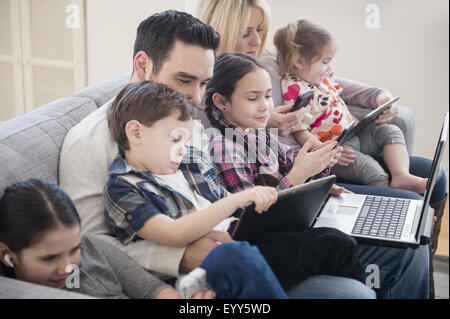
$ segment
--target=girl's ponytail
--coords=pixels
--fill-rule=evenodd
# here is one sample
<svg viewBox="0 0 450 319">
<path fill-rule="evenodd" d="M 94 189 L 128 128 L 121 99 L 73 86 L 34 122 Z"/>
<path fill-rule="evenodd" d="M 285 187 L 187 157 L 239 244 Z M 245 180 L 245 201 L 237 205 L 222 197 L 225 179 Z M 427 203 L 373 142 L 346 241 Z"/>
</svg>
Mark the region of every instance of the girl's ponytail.
<svg viewBox="0 0 450 319">
<path fill-rule="evenodd" d="M 284 74 L 288 73 L 291 69 L 293 65 L 293 57 L 296 52 L 298 47 L 294 42 L 295 37 L 297 30 L 297 23 L 290 23 L 284 27 L 277 30 L 274 36 L 274 44 L 277 50 L 277 61 L 280 67 L 280 73 Z"/>
</svg>

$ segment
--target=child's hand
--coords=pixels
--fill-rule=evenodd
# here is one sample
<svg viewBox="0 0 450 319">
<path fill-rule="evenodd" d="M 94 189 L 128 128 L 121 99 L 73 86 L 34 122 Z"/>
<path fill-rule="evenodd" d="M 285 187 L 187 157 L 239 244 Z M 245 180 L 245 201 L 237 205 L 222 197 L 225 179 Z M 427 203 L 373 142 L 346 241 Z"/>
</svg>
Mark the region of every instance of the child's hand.
<svg viewBox="0 0 450 319">
<path fill-rule="evenodd" d="M 299 151 L 295 160 L 293 169 L 294 169 L 309 177 L 313 176 L 319 173 L 331 165 L 336 162 L 336 156 L 339 150 L 340 149 L 336 148 L 337 143 L 336 141 L 332 141 L 325 143 L 323 143 L 321 148 L 314 151 L 310 151 L 313 144 L 313 140 L 308 140 Z"/>
<path fill-rule="evenodd" d="M 256 186 L 256 187 L 248 189 L 244 191 L 234 194 L 234 195 L 238 197 L 239 202 L 238 206 L 243 209 L 248 202 L 253 202 L 255 205 L 255 212 L 261 213 L 268 210 L 271 205 L 277 201 L 278 195 L 276 189 L 272 187 L 262 186 Z"/>
<path fill-rule="evenodd" d="M 397 103 L 394 103 L 393 105 L 384 111 L 379 115 L 375 121 L 376 124 L 382 124 L 380 125 L 386 124 L 398 114 L 398 108 Z M 377 107 L 378 107 L 389 101 L 393 98 L 392 94 L 388 91 L 384 90 L 377 96 L 376 101 Z"/>
</svg>

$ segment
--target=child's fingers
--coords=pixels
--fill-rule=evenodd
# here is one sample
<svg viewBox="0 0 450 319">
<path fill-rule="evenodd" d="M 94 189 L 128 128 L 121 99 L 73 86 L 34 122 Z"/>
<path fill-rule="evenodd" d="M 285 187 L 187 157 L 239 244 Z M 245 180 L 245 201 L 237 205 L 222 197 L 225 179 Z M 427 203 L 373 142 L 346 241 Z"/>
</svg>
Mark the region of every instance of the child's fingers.
<svg viewBox="0 0 450 319">
<path fill-rule="evenodd" d="M 310 139 L 306 141 L 303 145 L 299 151 L 300 152 L 304 154 L 309 153 L 307 152 L 311 150 L 313 144 L 313 140 L 311 139 Z"/>
</svg>

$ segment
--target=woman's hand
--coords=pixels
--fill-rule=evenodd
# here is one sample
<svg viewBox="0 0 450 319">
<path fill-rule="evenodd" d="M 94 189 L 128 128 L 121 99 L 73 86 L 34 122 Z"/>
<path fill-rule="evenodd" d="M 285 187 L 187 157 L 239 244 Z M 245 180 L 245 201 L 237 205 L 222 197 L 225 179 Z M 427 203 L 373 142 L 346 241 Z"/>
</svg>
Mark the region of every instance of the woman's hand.
<svg viewBox="0 0 450 319">
<path fill-rule="evenodd" d="M 282 106 L 275 107 L 271 112 L 267 125 L 268 128 L 278 128 L 278 135 L 282 137 L 289 135 L 291 132 L 292 127 L 298 125 L 303 117 L 305 110 L 301 109 L 294 112 L 289 112 L 292 107 L 294 103 L 291 102 Z"/>
<path fill-rule="evenodd" d="M 261 213 L 268 210 L 271 205 L 277 201 L 278 195 L 276 189 L 272 187 L 262 186 L 257 186 L 252 188 L 251 188 L 238 193 L 233 194 L 238 200 L 238 207 L 243 208 L 249 202 L 253 202 L 255 205 L 255 212 Z"/>
<path fill-rule="evenodd" d="M 357 156 L 354 152 L 353 150 L 346 146 L 345 146 L 341 148 L 343 149 L 342 150 L 339 154 L 339 157 L 337 161 L 337 165 L 344 166 L 348 166 L 354 163 Z"/>
<path fill-rule="evenodd" d="M 380 114 L 375 121 L 376 124 L 382 124 L 380 125 L 386 124 L 396 116 L 397 116 L 398 112 L 398 108 L 397 103 L 394 103 L 391 107 L 387 109 Z M 389 101 L 393 98 L 392 94 L 388 91 L 384 90 L 377 96 L 376 101 L 377 107 L 378 107 Z"/>
</svg>

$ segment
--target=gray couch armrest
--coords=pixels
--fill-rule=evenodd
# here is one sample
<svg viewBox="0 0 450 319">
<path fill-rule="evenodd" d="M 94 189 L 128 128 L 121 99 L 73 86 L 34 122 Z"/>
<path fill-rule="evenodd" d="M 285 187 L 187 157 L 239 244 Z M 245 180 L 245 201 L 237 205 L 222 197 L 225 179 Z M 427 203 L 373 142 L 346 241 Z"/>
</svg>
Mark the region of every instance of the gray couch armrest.
<svg viewBox="0 0 450 319">
<path fill-rule="evenodd" d="M 96 299 L 93 297 L 73 292 L 57 289 L 35 284 L 30 283 L 18 280 L 0 276 L 0 299 Z"/>
<path fill-rule="evenodd" d="M 397 116 L 389 122 L 399 127 L 403 132 L 405 137 L 406 145 L 409 155 L 412 155 L 413 151 L 415 132 L 415 120 L 414 115 L 410 108 L 403 106 L 398 106 L 399 112 Z M 348 105 L 350 111 L 356 118 L 360 119 L 364 117 L 368 113 L 373 109 L 352 105 Z"/>
</svg>

